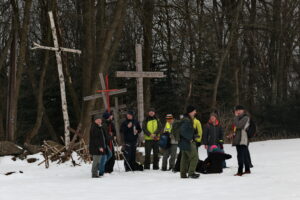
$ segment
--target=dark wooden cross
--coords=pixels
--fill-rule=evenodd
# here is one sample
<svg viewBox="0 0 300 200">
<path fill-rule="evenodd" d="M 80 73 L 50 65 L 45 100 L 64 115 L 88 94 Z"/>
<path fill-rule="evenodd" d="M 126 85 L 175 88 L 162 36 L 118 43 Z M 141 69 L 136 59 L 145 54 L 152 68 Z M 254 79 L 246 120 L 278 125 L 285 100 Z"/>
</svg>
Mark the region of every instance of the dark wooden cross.
<svg viewBox="0 0 300 200">
<path fill-rule="evenodd" d="M 112 110 L 114 114 L 115 122 L 115 127 L 118 141 L 121 142 L 121 139 L 119 127 L 119 109 L 126 108 L 126 105 L 118 105 L 118 100 L 116 96 L 115 101 L 115 107 L 111 107 L 110 104 L 110 96 L 115 95 L 122 94 L 128 91 L 127 90 L 126 88 L 122 89 L 109 89 L 109 82 L 108 77 L 107 75 L 104 81 L 104 77 L 102 73 L 99 74 L 101 90 L 97 90 L 98 94 L 93 95 L 84 97 L 84 101 L 92 100 L 93 99 L 101 98 L 103 99 L 104 107 L 106 108 L 98 110 L 94 111 L 93 111 L 89 114 L 92 115 L 105 112 L 106 110 L 109 112 Z"/>
</svg>

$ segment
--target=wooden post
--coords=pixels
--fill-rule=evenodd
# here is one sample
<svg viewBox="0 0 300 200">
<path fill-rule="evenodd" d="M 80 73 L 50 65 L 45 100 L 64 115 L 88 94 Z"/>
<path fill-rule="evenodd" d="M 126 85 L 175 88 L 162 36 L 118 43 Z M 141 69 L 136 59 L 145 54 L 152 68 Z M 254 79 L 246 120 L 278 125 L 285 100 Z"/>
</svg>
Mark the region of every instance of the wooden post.
<svg viewBox="0 0 300 200">
<path fill-rule="evenodd" d="M 119 115 L 119 108 L 118 97 L 116 97 L 114 98 L 115 102 L 115 108 L 113 108 L 114 118 L 115 127 L 117 138 L 118 144 L 122 144 L 122 140 L 120 132 L 120 128 Z"/>
<path fill-rule="evenodd" d="M 138 77 L 137 80 L 137 98 L 138 116 L 138 120 L 141 124 L 143 122 L 144 118 L 144 104 L 143 87 L 143 77 Z M 136 44 L 135 51 L 136 49 L 136 70 L 137 72 L 141 72 L 143 71 L 142 66 L 142 48 L 141 44 Z"/>
<path fill-rule="evenodd" d="M 144 119 L 144 105 L 143 86 L 143 78 L 164 78 L 165 76 L 163 72 L 144 72 L 142 68 L 142 48 L 141 44 L 136 44 L 135 50 L 136 52 L 136 71 L 117 71 L 116 74 L 117 77 L 136 78 L 137 80 L 137 102 L 138 116 L 138 120 L 141 124 L 142 123 Z M 140 140 L 142 139 L 143 135 L 144 134 L 140 134 Z"/>
<path fill-rule="evenodd" d="M 64 121 L 65 139 L 65 143 L 67 150 L 70 142 L 70 133 L 68 129 L 69 125 L 70 127 L 69 118 L 67 104 L 65 87 L 64 76 L 62 67 L 61 52 L 61 51 L 56 50 L 55 52 L 57 63 L 59 77 L 60 85 L 61 98 L 63 117 Z M 49 11 L 48 13 L 49 15 L 52 33 L 54 43 L 54 47 L 58 49 L 59 49 L 57 34 L 56 30 L 53 16 L 52 11 Z"/>
<path fill-rule="evenodd" d="M 102 91 L 103 90 L 109 90 L 107 89 L 106 89 L 104 77 L 102 73 L 99 73 L 100 83 Z M 108 105 L 106 93 L 108 92 L 102 92 L 102 97 L 104 104 L 105 109 L 108 109 Z"/>
</svg>

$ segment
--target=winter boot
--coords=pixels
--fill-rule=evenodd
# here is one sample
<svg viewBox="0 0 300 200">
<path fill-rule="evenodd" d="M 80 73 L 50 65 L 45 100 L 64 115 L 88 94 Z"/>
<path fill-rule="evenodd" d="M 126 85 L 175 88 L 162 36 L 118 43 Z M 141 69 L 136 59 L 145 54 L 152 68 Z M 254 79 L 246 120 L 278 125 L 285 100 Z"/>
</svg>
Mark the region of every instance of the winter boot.
<svg viewBox="0 0 300 200">
<path fill-rule="evenodd" d="M 182 178 L 188 178 L 186 174 L 185 173 L 181 173 L 180 176 Z"/>
<path fill-rule="evenodd" d="M 161 171 L 162 170 L 163 171 L 167 171 L 167 168 L 166 167 L 162 167 Z"/>
<path fill-rule="evenodd" d="M 200 174 L 194 173 L 190 175 L 189 174 L 189 178 L 191 178 L 196 179 L 200 177 Z"/>
<path fill-rule="evenodd" d="M 153 166 L 153 170 L 159 170 L 159 167 L 157 166 Z"/>
<path fill-rule="evenodd" d="M 237 173 L 233 176 L 242 176 L 244 174 L 242 173 L 238 173 L 240 172 Z"/>
<path fill-rule="evenodd" d="M 144 169 L 146 170 L 150 170 L 150 166 L 148 165 L 144 165 Z"/>
</svg>

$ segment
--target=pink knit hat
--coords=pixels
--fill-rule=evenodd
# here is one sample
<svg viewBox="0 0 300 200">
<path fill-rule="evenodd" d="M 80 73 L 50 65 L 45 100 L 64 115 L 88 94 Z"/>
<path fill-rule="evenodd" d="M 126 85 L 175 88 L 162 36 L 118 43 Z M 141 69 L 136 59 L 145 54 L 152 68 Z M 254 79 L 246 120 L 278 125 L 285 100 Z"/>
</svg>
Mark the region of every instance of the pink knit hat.
<svg viewBox="0 0 300 200">
<path fill-rule="evenodd" d="M 211 153 L 213 150 L 219 148 L 215 145 L 212 145 L 209 150 L 210 150 Z"/>
</svg>

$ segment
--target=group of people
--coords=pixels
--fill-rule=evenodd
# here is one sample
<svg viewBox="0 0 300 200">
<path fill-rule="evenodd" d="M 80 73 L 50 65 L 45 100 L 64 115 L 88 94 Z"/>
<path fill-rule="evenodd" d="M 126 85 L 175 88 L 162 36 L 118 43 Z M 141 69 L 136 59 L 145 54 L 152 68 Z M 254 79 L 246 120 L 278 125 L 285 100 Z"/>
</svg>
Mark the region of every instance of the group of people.
<svg viewBox="0 0 300 200">
<path fill-rule="evenodd" d="M 155 109 L 151 108 L 142 124 L 137 121 L 132 111 L 128 111 L 125 119 L 121 125 L 120 130 L 123 139 L 122 152 L 124 156 L 124 163 L 125 171 L 145 170 L 149 170 L 152 162 L 152 166 L 153 170 L 159 170 L 159 153 L 161 152 L 163 156 L 161 170 L 166 171 L 180 172 L 180 178 L 199 178 L 200 173 L 222 173 L 226 165 L 225 159 L 231 159 L 231 155 L 225 153 L 223 148 L 224 138 L 224 131 L 216 113 L 211 113 L 208 121 L 203 128 L 200 122 L 196 117 L 197 112 L 195 107 L 188 106 L 184 115 L 178 120 L 171 114 L 166 114 L 164 126 L 156 114 Z M 94 115 L 90 133 L 89 151 L 93 158 L 92 171 L 92 177 L 97 178 L 104 175 L 105 172 L 112 173 L 115 161 L 115 148 L 117 145 L 112 113 L 106 112 L 102 115 Z M 232 132 L 229 136 L 232 141 L 232 145 L 237 147 L 238 170 L 235 176 L 240 176 L 251 173 L 250 168 L 252 167 L 250 155 L 248 147 L 249 143 L 249 139 L 246 131 L 250 123 L 250 118 L 243 106 L 239 105 L 234 108 L 234 122 Z M 143 130 L 144 136 L 145 158 L 143 166 L 136 161 L 136 153 L 139 140 L 139 135 Z M 202 144 L 207 151 L 207 157 L 204 161 L 199 160 L 198 151 Z M 177 153 L 178 146 L 180 150 L 178 156 Z M 151 160 L 151 152 L 153 156 Z"/>
</svg>

